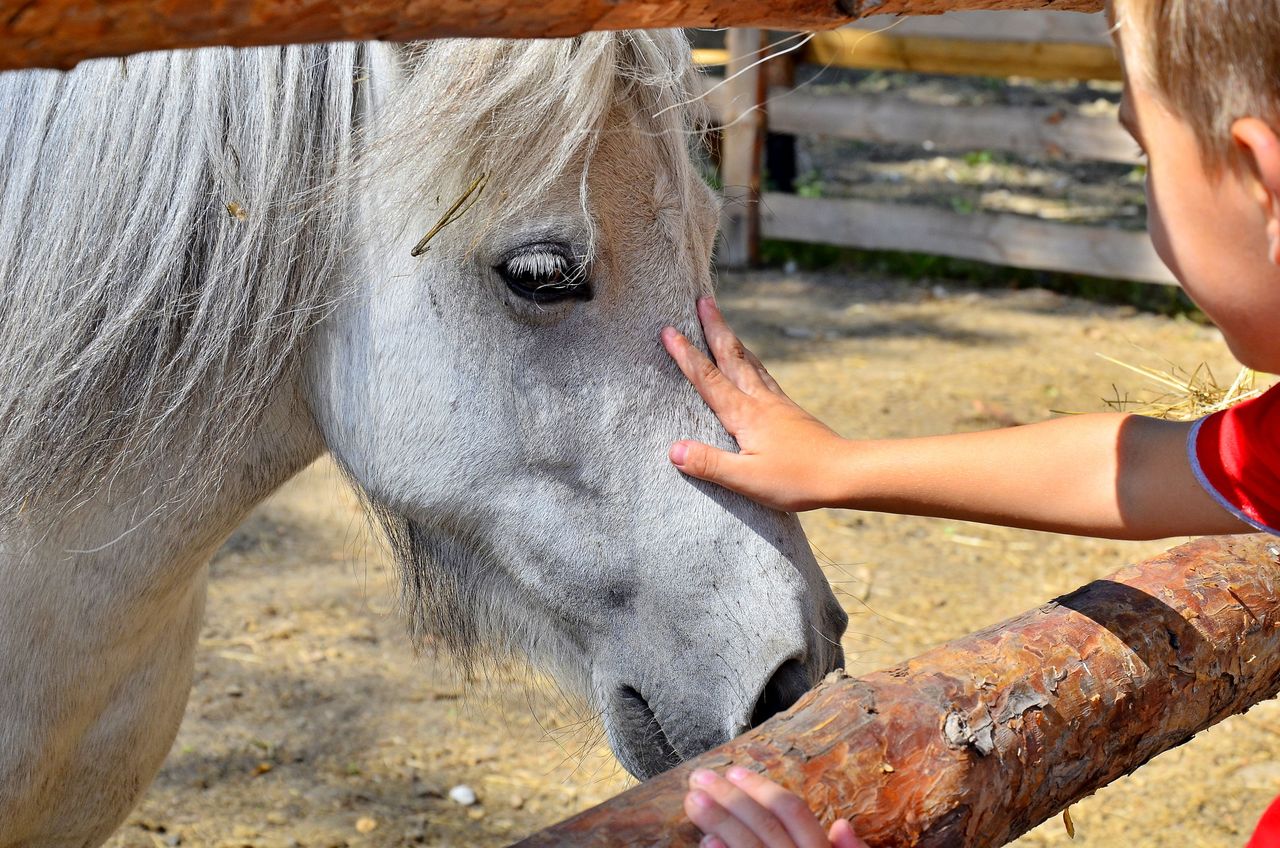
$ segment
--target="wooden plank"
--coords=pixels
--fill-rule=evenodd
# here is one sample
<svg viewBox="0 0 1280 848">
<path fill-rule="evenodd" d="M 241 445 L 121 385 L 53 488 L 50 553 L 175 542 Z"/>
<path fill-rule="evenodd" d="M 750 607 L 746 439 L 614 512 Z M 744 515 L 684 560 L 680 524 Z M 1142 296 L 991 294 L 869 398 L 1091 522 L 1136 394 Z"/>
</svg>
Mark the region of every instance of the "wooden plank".
<svg viewBox="0 0 1280 848">
<path fill-rule="evenodd" d="M 758 29 L 735 29 L 728 32 L 727 43 L 730 59 L 726 69 L 726 83 L 721 87 L 720 113 L 722 117 L 722 132 L 720 172 L 723 198 L 718 262 L 726 268 L 744 268 L 758 261 L 762 149 L 765 119 L 766 80 L 761 61 L 767 44 L 766 32 Z"/>
<path fill-rule="evenodd" d="M 1021 76 L 1039 79 L 1088 79 L 1121 80 L 1121 69 L 1111 47 L 1091 44 L 1026 43 L 1003 41 L 967 41 L 929 37 L 899 36 L 893 30 L 879 32 L 847 27 L 837 30 L 817 33 L 805 48 L 805 61 L 826 66 L 995 77 Z"/>
<path fill-rule="evenodd" d="M 975 105 L 944 106 L 913 101 L 900 93 L 813 94 L 805 89 L 774 87 L 769 91 L 768 120 L 770 132 L 801 136 L 814 135 L 889 144 L 934 144 L 945 150 L 1000 150 L 1031 156 L 1137 165 L 1143 161 L 1138 146 L 1118 122 L 1115 107 L 1102 108 L 1093 103 L 1086 109 L 1029 106 Z M 703 82 L 708 105 L 718 120 L 723 120 L 723 88 L 716 77 L 706 77 Z"/>
<path fill-rule="evenodd" d="M 866 15 L 903 14 L 938 14 L 947 11 L 981 9 L 1045 9 L 1098 11 L 1103 0 L 416 0 L 361 0 L 238 0 L 229 3 L 204 0 L 0 0 L 0 70 L 27 67 L 68 68 L 87 58 L 124 55 L 150 50 L 217 45 L 246 46 L 344 40 L 382 39 L 399 41 L 458 36 L 520 37 L 565 37 L 593 30 L 744 26 L 777 29 L 820 29 L 843 25 Z"/>
<path fill-rule="evenodd" d="M 761 233 L 766 238 L 821 243 L 863 249 L 923 252 L 1009 266 L 1176 285 L 1176 280 L 1156 254 L 1146 234 L 1102 227 L 1072 225 L 1007 214 L 980 213 L 964 214 L 930 207 L 845 199 L 814 199 L 768 192 L 762 198 Z"/>
<path fill-rule="evenodd" d="M 1033 610 L 858 680 L 833 675 L 788 711 L 722 746 L 520 843 L 520 848 L 585 848 L 589 846 L 697 846 L 700 834 L 682 812 L 690 770 L 741 765 L 764 773 L 801 795 L 825 822 L 847 816 L 871 848 L 915 846 L 986 848 L 1005 844 L 1063 809 L 1216 723 L 1276 694 L 1280 678 L 1280 542 L 1257 535 L 1201 539 L 1125 569 Z M 1150 844 L 1178 844 L 1176 830 L 1153 835 Z"/>
<path fill-rule="evenodd" d="M 729 61 L 729 52 L 727 49 L 705 48 L 696 48 L 692 50 L 692 61 L 697 65 L 704 67 L 721 67 L 727 65 Z"/>
<path fill-rule="evenodd" d="M 916 144 L 931 142 L 947 150 L 1000 150 L 1038 157 L 1050 157 L 1135 164 L 1141 161 L 1138 146 L 1116 120 L 1115 109 L 1099 110 L 1092 106 L 1089 115 L 1077 109 L 1046 107 L 1016 107 L 996 105 L 948 106 L 909 101 L 902 93 L 817 95 L 800 90 L 772 89 L 769 104 L 770 131 L 800 135 L 820 135 L 879 143 Z"/>
<path fill-rule="evenodd" d="M 972 41 L 989 41 L 1090 44 L 1107 47 L 1112 45 L 1105 16 L 1101 13 L 1089 14 L 1049 11 L 971 11 L 967 12 L 951 12 L 934 16 L 916 16 L 893 22 L 891 33 L 897 36 L 915 36 Z M 853 26 L 865 30 L 882 30 L 887 23 L 878 17 Z"/>
</svg>

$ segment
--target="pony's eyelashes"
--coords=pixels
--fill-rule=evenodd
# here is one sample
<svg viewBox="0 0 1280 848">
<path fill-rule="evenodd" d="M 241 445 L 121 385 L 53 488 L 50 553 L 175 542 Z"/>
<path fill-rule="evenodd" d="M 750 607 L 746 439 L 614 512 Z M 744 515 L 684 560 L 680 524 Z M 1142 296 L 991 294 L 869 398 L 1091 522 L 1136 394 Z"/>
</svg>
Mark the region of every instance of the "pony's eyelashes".
<svg viewBox="0 0 1280 848">
<path fill-rule="evenodd" d="M 493 267 L 512 293 L 535 304 L 542 305 L 571 300 L 591 300 L 593 293 L 586 262 L 574 256 L 566 246 L 553 243 L 539 243 L 525 246 L 510 253 Z"/>
</svg>

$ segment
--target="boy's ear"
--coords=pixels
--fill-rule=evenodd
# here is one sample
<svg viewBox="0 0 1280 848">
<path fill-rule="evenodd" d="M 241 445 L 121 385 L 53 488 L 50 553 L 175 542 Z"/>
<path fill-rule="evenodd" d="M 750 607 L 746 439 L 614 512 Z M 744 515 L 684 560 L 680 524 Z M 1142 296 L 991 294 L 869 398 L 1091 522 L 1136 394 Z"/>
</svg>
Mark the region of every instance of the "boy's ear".
<svg viewBox="0 0 1280 848">
<path fill-rule="evenodd" d="M 1269 124 L 1253 116 L 1235 120 L 1231 129 L 1233 141 L 1258 182 L 1259 198 L 1267 219 L 1266 230 L 1269 257 L 1273 264 L 1280 265 L 1280 139 Z"/>
</svg>

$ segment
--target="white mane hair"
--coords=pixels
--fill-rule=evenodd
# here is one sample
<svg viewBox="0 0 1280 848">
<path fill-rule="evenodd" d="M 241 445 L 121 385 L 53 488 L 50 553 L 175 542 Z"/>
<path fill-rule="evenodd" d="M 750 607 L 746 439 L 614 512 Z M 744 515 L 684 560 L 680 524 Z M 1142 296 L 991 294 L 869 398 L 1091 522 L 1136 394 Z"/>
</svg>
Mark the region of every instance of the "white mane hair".
<svg viewBox="0 0 1280 848">
<path fill-rule="evenodd" d="M 28 506 L 59 506 L 100 489 L 115 473 L 163 459 L 185 493 L 216 485 L 224 462 L 248 439 L 274 392 L 295 370 L 310 330 L 343 290 L 344 257 L 355 246 L 353 202 L 370 167 L 394 167 L 414 176 L 403 199 L 439 198 L 444 208 L 480 173 L 505 205 L 527 203 L 573 166 L 584 169 L 611 108 L 628 100 L 685 162 L 694 79 L 687 43 L 679 32 L 620 32 L 544 41 L 450 40 L 406 47 L 342 44 L 237 50 L 218 48 L 88 62 L 68 74 L 34 71 L 0 74 L 0 505 L 0 525 Z M 390 71 L 400 78 L 383 99 L 373 97 L 370 75 Z M 422 233 L 405 233 L 406 252 Z"/>
</svg>

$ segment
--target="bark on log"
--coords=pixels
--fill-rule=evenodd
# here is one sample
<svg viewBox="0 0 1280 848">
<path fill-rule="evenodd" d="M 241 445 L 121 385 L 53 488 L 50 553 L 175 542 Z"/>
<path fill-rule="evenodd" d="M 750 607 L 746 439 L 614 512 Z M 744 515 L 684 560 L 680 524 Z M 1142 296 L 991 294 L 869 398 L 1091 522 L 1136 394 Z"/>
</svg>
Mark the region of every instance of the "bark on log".
<svg viewBox="0 0 1280 848">
<path fill-rule="evenodd" d="M 1098 11 L 1103 0 L 364 0 L 355 4 L 344 0 L 15 0 L 0 0 L 0 70 L 24 67 L 69 68 L 87 58 L 125 55 L 149 50 L 216 45 L 246 46 L 363 39 L 408 40 L 454 36 L 547 37 L 575 35 L 586 31 L 636 28 L 744 26 L 781 29 L 824 29 L 872 14 L 937 14 L 945 11 L 980 9 L 1041 9 Z"/>
<path fill-rule="evenodd" d="M 699 836 L 680 808 L 689 770 L 699 766 L 722 768 L 734 762 L 759 770 L 802 794 L 825 820 L 847 815 L 870 846 L 947 846 L 953 848 L 1002 845 L 1081 798 L 1221 720 L 1275 694 L 1280 686 L 1280 545 L 1275 538 L 1252 536 L 1199 540 L 1095 582 L 1039 608 L 862 679 L 830 678 L 790 710 L 726 745 L 519 843 L 520 848 L 551 846 L 695 846 Z"/>
</svg>

